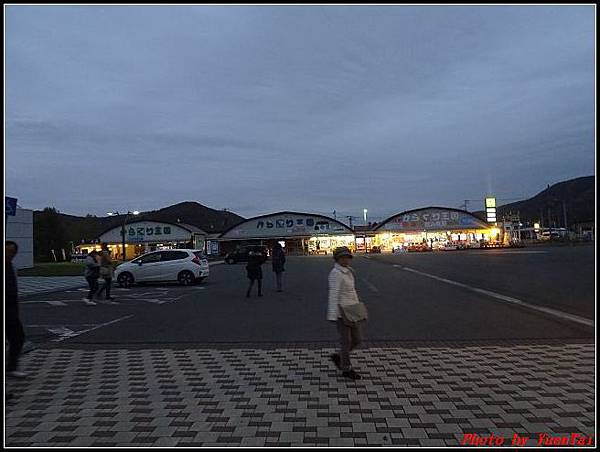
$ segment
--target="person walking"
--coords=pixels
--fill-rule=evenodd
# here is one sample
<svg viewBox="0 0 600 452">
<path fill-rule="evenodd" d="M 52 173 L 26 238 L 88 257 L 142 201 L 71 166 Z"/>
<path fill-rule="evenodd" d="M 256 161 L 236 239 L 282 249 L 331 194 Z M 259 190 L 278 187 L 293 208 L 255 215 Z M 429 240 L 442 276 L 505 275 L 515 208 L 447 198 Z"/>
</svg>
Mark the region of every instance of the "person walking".
<svg viewBox="0 0 600 452">
<path fill-rule="evenodd" d="M 262 298 L 262 264 L 265 262 L 266 258 L 265 254 L 263 252 L 256 250 L 249 250 L 248 261 L 246 268 L 247 272 L 247 276 L 250 282 L 246 295 L 247 298 L 249 298 L 255 281 L 257 281 L 258 289 L 258 296 Z"/>
<path fill-rule="evenodd" d="M 362 341 L 362 336 L 360 323 L 367 318 L 366 308 L 360 301 L 356 291 L 354 273 L 350 265 L 353 257 L 348 247 L 338 247 L 333 254 L 335 264 L 329 275 L 328 313 L 327 318 L 330 322 L 335 322 L 340 336 L 340 353 L 331 354 L 331 359 L 342 372 L 343 377 L 358 381 L 361 377 L 352 367 L 350 359 L 350 352 L 356 348 Z"/>
<path fill-rule="evenodd" d="M 112 285 L 112 281 L 114 274 L 113 262 L 110 255 L 110 252 L 106 243 L 102 243 L 102 250 L 100 253 L 100 267 L 99 271 L 100 275 L 104 281 L 103 285 L 97 293 L 97 298 L 104 292 L 107 301 L 112 304 L 118 304 L 113 301 L 114 299 L 110 294 L 111 289 Z"/>
<path fill-rule="evenodd" d="M 276 276 L 277 292 L 282 292 L 282 275 L 285 270 L 284 265 L 286 261 L 285 253 L 282 246 L 279 242 L 276 242 L 273 248 L 272 257 L 272 269 Z"/>
<path fill-rule="evenodd" d="M 85 270 L 84 275 L 88 283 L 90 289 L 87 296 L 82 300 L 88 305 L 96 305 L 97 303 L 93 301 L 93 296 L 97 293 L 99 284 L 98 283 L 98 279 L 100 276 L 100 266 L 98 252 L 93 250 L 86 258 L 85 263 Z"/>
<path fill-rule="evenodd" d="M 7 376 L 15 378 L 26 378 L 27 374 L 18 370 L 19 361 L 25 340 L 24 330 L 19 316 L 17 276 L 13 266 L 12 262 L 18 251 L 18 246 L 16 242 L 12 241 L 5 241 L 5 329 L 6 335 L 9 345 L 7 365 L 6 368 Z"/>
</svg>

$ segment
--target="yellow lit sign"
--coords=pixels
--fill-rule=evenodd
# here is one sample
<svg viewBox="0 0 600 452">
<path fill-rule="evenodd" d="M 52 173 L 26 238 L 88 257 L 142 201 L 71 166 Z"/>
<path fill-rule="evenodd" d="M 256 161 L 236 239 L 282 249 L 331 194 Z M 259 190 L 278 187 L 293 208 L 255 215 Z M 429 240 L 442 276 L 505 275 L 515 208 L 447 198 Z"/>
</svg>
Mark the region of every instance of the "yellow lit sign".
<svg viewBox="0 0 600 452">
<path fill-rule="evenodd" d="M 486 214 L 486 218 L 488 223 L 494 223 L 497 221 L 496 214 L 496 198 L 494 197 L 486 197 L 485 200 Z"/>
</svg>

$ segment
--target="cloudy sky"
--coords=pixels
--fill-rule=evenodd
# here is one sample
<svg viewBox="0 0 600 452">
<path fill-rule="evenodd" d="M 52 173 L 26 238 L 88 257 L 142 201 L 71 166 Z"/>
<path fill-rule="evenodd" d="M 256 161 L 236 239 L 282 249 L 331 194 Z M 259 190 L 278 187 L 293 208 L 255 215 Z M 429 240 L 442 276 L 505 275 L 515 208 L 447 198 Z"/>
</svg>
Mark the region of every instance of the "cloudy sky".
<svg viewBox="0 0 600 452">
<path fill-rule="evenodd" d="M 366 207 L 373 219 L 411 208 L 433 205 L 458 207 L 464 199 L 482 199 L 488 192 L 504 199 L 533 195 L 550 184 L 574 177 L 594 174 L 594 10 L 592 6 L 565 7 L 553 6 L 514 7 L 300 6 L 168 6 L 9 6 L 6 10 L 5 52 L 6 100 L 6 191 L 24 207 L 36 209 L 51 205 L 68 214 L 103 214 L 110 210 L 151 210 L 189 199 L 249 216 L 280 210 L 297 210 L 359 216 Z"/>
</svg>

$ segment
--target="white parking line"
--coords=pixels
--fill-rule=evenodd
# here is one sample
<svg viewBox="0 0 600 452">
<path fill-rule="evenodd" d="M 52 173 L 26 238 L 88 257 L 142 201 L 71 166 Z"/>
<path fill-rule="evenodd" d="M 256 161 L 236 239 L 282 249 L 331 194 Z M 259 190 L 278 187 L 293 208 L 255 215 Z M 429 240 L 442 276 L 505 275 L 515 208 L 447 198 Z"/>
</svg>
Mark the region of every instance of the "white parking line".
<svg viewBox="0 0 600 452">
<path fill-rule="evenodd" d="M 525 254 L 547 254 L 549 251 L 543 251 L 537 250 L 537 251 L 507 250 L 493 250 L 489 251 L 470 251 L 470 254 L 492 255 L 498 255 L 502 254 L 502 255 Z"/>
<path fill-rule="evenodd" d="M 430 274 L 406 267 L 403 267 L 399 265 L 394 265 L 394 267 L 403 269 L 403 270 L 424 276 L 449 284 L 464 288 L 477 293 L 483 294 L 502 301 L 518 305 L 554 316 L 561 319 L 570 321 L 592 327 L 594 327 L 595 323 L 594 320 L 589 319 L 572 314 L 546 307 L 531 304 L 515 298 L 500 294 L 487 290 L 470 286 L 466 284 L 440 277 Z"/>
<path fill-rule="evenodd" d="M 29 304 L 44 303 L 49 304 L 55 306 L 66 306 L 68 305 L 64 302 L 78 301 L 76 300 L 23 300 L 25 301 L 20 301 L 19 304 Z"/>
<path fill-rule="evenodd" d="M 61 330 L 63 335 L 53 340 L 55 342 L 59 342 L 64 340 L 68 338 L 75 337 L 111 324 L 116 323 L 129 318 L 133 317 L 133 315 L 130 315 L 123 317 L 101 324 L 100 324 L 88 329 L 76 332 L 69 332 L 70 330 L 66 328 Z"/>
<path fill-rule="evenodd" d="M 360 278 L 367 286 L 369 289 L 375 293 L 379 293 L 379 291 L 375 285 L 374 285 L 369 281 L 363 278 Z"/>
</svg>

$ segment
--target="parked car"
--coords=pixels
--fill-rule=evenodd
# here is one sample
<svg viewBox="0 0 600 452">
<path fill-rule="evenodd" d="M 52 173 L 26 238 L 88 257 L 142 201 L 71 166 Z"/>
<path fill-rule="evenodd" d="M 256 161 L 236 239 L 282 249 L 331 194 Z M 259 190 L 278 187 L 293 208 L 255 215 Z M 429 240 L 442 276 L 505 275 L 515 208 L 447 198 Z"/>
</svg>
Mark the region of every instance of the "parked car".
<svg viewBox="0 0 600 452">
<path fill-rule="evenodd" d="M 200 250 L 175 249 L 150 252 L 128 262 L 120 264 L 115 271 L 115 277 L 120 287 L 128 287 L 136 283 L 145 282 L 161 282 L 176 281 L 183 285 L 190 285 L 205 280 L 209 275 L 209 262 Z"/>
<path fill-rule="evenodd" d="M 381 247 L 379 246 L 372 246 L 369 251 L 371 253 L 381 253 Z"/>
<path fill-rule="evenodd" d="M 451 251 L 459 249 L 457 248 L 459 247 L 455 244 L 450 242 L 448 243 L 446 243 L 444 247 L 441 249 L 444 251 Z"/>
<path fill-rule="evenodd" d="M 250 245 L 241 247 L 225 255 L 225 262 L 228 264 L 234 264 L 240 262 L 248 262 L 248 256 L 250 251 L 261 252 L 267 257 L 269 256 L 269 251 L 266 246 L 258 245 Z"/>
</svg>

